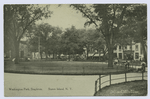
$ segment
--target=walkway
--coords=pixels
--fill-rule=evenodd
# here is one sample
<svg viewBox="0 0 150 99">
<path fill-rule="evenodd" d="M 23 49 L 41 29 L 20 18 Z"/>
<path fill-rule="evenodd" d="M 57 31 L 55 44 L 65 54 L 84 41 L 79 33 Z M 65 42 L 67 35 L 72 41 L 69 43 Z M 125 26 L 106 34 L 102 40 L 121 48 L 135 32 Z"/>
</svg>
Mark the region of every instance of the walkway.
<svg viewBox="0 0 150 99">
<path fill-rule="evenodd" d="M 43 96 L 92 96 L 94 95 L 95 81 L 99 76 L 97 75 L 76 75 L 40 75 L 22 74 L 4 73 L 4 88 L 5 96 Z M 122 77 L 124 77 L 125 76 L 121 74 L 119 75 L 112 75 L 113 78 Z M 138 73 L 134 74 L 131 73 L 126 76 L 133 76 L 142 75 Z M 113 81 L 112 84 L 115 83 L 125 82 L 123 81 L 125 80 L 120 80 L 118 81 Z M 127 81 L 135 80 L 131 78 Z M 107 80 L 108 80 L 107 77 L 102 81 Z M 136 79 L 140 79 L 142 78 L 138 78 Z M 106 84 L 107 86 L 107 83 Z"/>
<path fill-rule="evenodd" d="M 22 74 L 4 73 L 4 88 L 5 96 L 44 96 L 42 97 L 47 96 L 93 96 L 94 90 L 94 83 L 96 78 L 98 78 L 98 76 L 97 75 L 93 76 L 81 76 L 75 75 L 77 76 L 63 75 L 38 75 Z M 11 89 L 13 90 L 10 90 Z"/>
</svg>

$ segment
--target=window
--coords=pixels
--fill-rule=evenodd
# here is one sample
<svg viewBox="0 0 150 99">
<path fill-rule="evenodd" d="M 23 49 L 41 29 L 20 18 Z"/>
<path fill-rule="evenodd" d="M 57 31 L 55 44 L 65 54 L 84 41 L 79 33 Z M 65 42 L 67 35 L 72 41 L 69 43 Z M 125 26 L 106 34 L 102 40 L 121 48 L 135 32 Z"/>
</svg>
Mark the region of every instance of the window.
<svg viewBox="0 0 150 99">
<path fill-rule="evenodd" d="M 127 46 L 125 46 L 125 50 L 127 50 Z"/>
<path fill-rule="evenodd" d="M 117 46 L 116 47 L 115 45 L 114 50 L 117 50 Z"/>
<path fill-rule="evenodd" d="M 119 51 L 121 51 L 121 46 L 119 46 Z"/>
<path fill-rule="evenodd" d="M 122 59 L 122 53 L 119 53 L 119 59 Z"/>
<path fill-rule="evenodd" d="M 139 59 L 139 53 L 135 53 L 135 59 Z"/>
<path fill-rule="evenodd" d="M 132 46 L 130 46 L 130 51 L 132 48 Z"/>
<path fill-rule="evenodd" d="M 136 51 L 138 51 L 138 45 L 136 45 L 135 48 Z"/>
</svg>

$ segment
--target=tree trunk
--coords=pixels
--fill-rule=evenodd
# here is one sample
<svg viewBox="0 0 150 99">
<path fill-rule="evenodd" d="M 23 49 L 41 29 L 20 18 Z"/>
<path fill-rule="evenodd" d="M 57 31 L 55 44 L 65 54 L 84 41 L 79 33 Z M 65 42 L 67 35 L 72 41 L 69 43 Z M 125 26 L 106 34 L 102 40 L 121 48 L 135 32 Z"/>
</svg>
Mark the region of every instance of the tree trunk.
<svg viewBox="0 0 150 99">
<path fill-rule="evenodd" d="M 16 54 L 15 49 L 14 43 L 11 49 L 11 59 L 14 58 L 15 58 L 15 52 Z"/>
<path fill-rule="evenodd" d="M 88 55 L 89 51 L 87 47 L 87 56 L 86 60 L 88 60 Z"/>
<path fill-rule="evenodd" d="M 19 41 L 15 41 L 15 64 L 18 64 L 19 62 Z"/>
<path fill-rule="evenodd" d="M 42 52 L 40 52 L 41 60 L 42 58 Z"/>
<path fill-rule="evenodd" d="M 107 60 L 106 59 L 106 50 L 105 52 L 103 48 L 103 61 Z"/>
<path fill-rule="evenodd" d="M 144 58 L 144 62 L 148 63 L 147 62 L 147 53 L 145 47 L 144 41 L 142 39 L 141 41 L 141 45 L 143 50 Z"/>
<path fill-rule="evenodd" d="M 113 49 L 110 45 L 108 48 L 108 57 L 109 55 L 108 60 L 108 68 L 113 68 Z"/>
<path fill-rule="evenodd" d="M 144 62 L 148 63 L 147 62 L 147 49 L 146 51 L 145 46 L 143 38 L 143 34 L 142 27 L 145 25 L 139 24 L 140 28 L 141 26 L 140 31 L 140 40 L 143 51 L 144 57 Z"/>
<path fill-rule="evenodd" d="M 46 59 L 46 61 L 48 57 L 47 56 L 47 50 L 45 50 Z"/>
<path fill-rule="evenodd" d="M 33 52 L 34 54 L 34 58 L 33 59 L 37 58 L 35 56 L 35 52 Z"/>
<path fill-rule="evenodd" d="M 98 49 L 99 55 L 99 61 L 101 61 L 100 56 L 100 49 Z"/>
<path fill-rule="evenodd" d="M 47 52 L 45 52 L 46 57 L 46 61 L 48 57 L 47 56 Z"/>
</svg>

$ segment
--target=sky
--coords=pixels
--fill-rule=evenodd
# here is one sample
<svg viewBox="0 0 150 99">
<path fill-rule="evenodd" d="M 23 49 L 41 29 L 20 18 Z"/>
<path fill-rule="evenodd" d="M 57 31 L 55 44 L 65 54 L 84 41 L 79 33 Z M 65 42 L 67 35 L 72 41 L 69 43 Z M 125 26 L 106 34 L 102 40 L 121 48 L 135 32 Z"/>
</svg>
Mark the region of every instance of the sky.
<svg viewBox="0 0 150 99">
<path fill-rule="evenodd" d="M 62 28 L 64 30 L 66 28 L 68 28 L 72 26 L 73 25 L 78 29 L 84 28 L 84 23 L 86 22 L 87 18 L 83 17 L 81 13 L 74 9 L 67 4 L 62 4 L 59 8 L 58 5 L 54 4 L 53 4 L 51 5 L 50 6 L 50 10 L 54 12 L 53 13 L 50 18 L 41 20 L 42 21 L 38 21 L 37 24 L 44 23 L 48 23 L 53 26 L 58 26 Z M 88 28 L 92 28 L 92 26 L 88 26 L 90 27 L 85 27 Z"/>
</svg>

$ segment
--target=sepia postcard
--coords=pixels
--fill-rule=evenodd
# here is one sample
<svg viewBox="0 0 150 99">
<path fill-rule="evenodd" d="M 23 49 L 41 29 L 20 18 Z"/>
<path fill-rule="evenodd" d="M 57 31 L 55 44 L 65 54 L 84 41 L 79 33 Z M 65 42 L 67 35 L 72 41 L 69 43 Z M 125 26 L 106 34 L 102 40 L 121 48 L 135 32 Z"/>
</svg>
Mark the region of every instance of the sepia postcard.
<svg viewBox="0 0 150 99">
<path fill-rule="evenodd" d="M 4 51 L 4 97 L 71 97 L 82 97 L 93 96 L 93 97 L 100 96 L 148 96 L 148 87 L 147 50 L 147 4 L 141 3 L 131 3 L 127 4 L 119 3 L 112 3 L 108 4 L 100 3 L 86 4 L 80 4 L 3 4 L 3 17 L 4 23 L 3 27 Z"/>
</svg>

